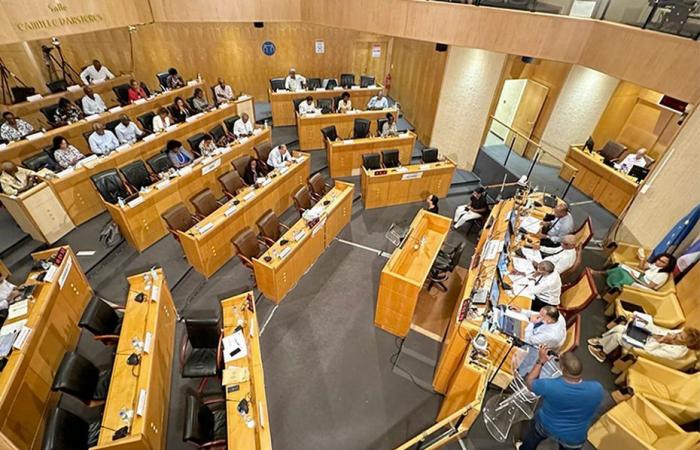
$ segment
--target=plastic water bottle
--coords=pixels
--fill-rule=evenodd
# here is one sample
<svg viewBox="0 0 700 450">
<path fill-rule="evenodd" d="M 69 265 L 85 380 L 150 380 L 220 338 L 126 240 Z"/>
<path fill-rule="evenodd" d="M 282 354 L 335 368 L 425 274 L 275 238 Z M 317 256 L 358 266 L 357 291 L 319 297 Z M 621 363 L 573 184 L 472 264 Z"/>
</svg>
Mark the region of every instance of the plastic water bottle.
<svg viewBox="0 0 700 450">
<path fill-rule="evenodd" d="M 264 129 L 267 130 L 268 128 L 268 122 L 267 118 L 264 122 Z"/>
<path fill-rule="evenodd" d="M 125 207 L 125 203 L 123 198 L 122 197 L 118 197 L 118 205 L 122 208 L 124 208 Z"/>
</svg>

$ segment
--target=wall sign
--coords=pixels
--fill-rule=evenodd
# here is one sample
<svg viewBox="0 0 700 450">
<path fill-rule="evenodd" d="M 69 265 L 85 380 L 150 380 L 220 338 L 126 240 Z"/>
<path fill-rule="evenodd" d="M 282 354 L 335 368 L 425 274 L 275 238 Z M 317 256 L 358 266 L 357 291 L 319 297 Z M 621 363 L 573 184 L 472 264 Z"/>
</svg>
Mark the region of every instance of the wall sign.
<svg viewBox="0 0 700 450">
<path fill-rule="evenodd" d="M 372 58 L 380 58 L 381 56 L 381 45 L 379 44 L 373 44 L 372 46 L 371 55 L 372 53 Z"/>
<path fill-rule="evenodd" d="M 276 47 L 274 43 L 270 41 L 265 41 L 262 45 L 262 51 L 265 55 L 270 56 L 274 55 L 276 51 Z"/>
<path fill-rule="evenodd" d="M 317 54 L 321 54 L 325 53 L 325 44 L 323 40 L 316 40 L 315 43 L 315 53 Z"/>
</svg>

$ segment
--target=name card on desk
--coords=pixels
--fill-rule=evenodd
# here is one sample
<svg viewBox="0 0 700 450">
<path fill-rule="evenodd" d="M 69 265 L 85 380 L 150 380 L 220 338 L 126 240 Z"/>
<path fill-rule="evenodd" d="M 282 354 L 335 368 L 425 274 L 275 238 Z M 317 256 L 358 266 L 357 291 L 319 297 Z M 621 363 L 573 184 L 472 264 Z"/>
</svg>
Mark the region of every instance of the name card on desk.
<svg viewBox="0 0 700 450">
<path fill-rule="evenodd" d="M 208 164 L 202 168 L 202 175 L 205 175 L 211 172 L 217 168 L 221 165 L 221 159 L 217 159 L 212 162 L 212 163 Z"/>
<path fill-rule="evenodd" d="M 241 144 L 245 144 L 244 143 L 248 142 L 249 138 L 247 137 L 243 137 L 239 138 L 239 140 L 240 145 Z"/>
<path fill-rule="evenodd" d="M 6 148 L 7 146 L 7 144 L 5 143 L 1 143 L 0 146 L 0 150 L 2 150 Z"/>
<path fill-rule="evenodd" d="M 419 166 L 421 170 L 427 170 L 431 168 L 431 165 L 429 164 L 422 164 Z"/>
<path fill-rule="evenodd" d="M 152 338 L 152 333 L 150 332 L 146 332 L 143 348 L 144 353 L 150 353 L 151 348 L 153 339 Z"/>
<path fill-rule="evenodd" d="M 213 228 L 214 224 L 212 223 L 208 223 L 204 225 L 197 225 L 196 227 L 200 234 L 204 234 Z"/>
<path fill-rule="evenodd" d="M 81 90 L 82 89 L 80 85 L 74 84 L 75 85 L 68 86 L 67 89 L 68 92 L 76 92 Z"/>
<path fill-rule="evenodd" d="M 165 179 L 155 184 L 155 188 L 161 190 L 159 189 L 163 189 L 170 185 L 170 179 Z"/>
<path fill-rule="evenodd" d="M 56 174 L 56 175 L 59 179 L 71 174 L 72 173 L 75 171 L 74 167 L 69 167 L 57 173 Z"/>
<path fill-rule="evenodd" d="M 34 95 L 28 96 L 26 100 L 29 102 L 35 102 L 40 100 L 44 97 L 40 94 L 36 94 Z"/>
<path fill-rule="evenodd" d="M 25 326 L 23 326 L 19 332 L 13 344 L 13 347 L 18 350 L 21 350 L 26 342 L 32 330 L 29 328 Z"/>
<path fill-rule="evenodd" d="M 256 194 L 254 193 L 256 192 L 252 191 L 245 195 L 243 198 L 246 201 L 248 201 L 254 198 Z"/>
<path fill-rule="evenodd" d="M 157 138 L 157 135 L 155 134 L 147 134 L 143 139 L 144 142 L 148 142 L 153 140 Z"/>
<path fill-rule="evenodd" d="M 114 150 L 117 152 L 121 152 L 127 150 L 131 147 L 129 143 L 127 143 L 121 145 Z"/>
<path fill-rule="evenodd" d="M 238 101 L 244 101 L 250 99 L 250 96 L 244 94 L 240 96 L 239 96 L 237 100 Z"/>
<path fill-rule="evenodd" d="M 113 113 L 121 111 L 123 109 L 122 106 L 116 106 L 109 109 L 110 114 L 111 113 Z"/>
<path fill-rule="evenodd" d="M 343 90 L 344 88 L 341 86 L 336 86 L 332 89 L 335 91 Z"/>
<path fill-rule="evenodd" d="M 142 196 L 138 196 L 138 197 L 128 202 L 127 205 L 128 206 L 131 208 L 132 208 L 139 205 L 144 202 L 144 198 Z"/>
<path fill-rule="evenodd" d="M 91 115 L 85 116 L 85 120 L 89 122 L 97 120 L 100 116 L 99 114 L 93 114 Z"/>
<path fill-rule="evenodd" d="M 235 213 L 237 209 L 236 205 L 232 205 L 232 206 L 225 210 L 224 215 L 225 217 L 229 217 Z"/>
<path fill-rule="evenodd" d="M 282 93 L 289 92 L 285 89 L 277 89 L 276 92 L 278 93 Z"/>
<path fill-rule="evenodd" d="M 191 173 L 192 171 L 192 166 L 190 165 L 191 166 L 186 166 L 178 170 L 178 174 L 179 176 L 183 176 Z"/>
<path fill-rule="evenodd" d="M 171 132 L 177 129 L 177 124 L 173 124 L 165 128 L 166 133 L 167 132 Z"/>
<path fill-rule="evenodd" d="M 253 131 L 253 135 L 258 136 L 258 135 L 262 134 L 263 130 L 259 128 L 255 128 Z"/>
<path fill-rule="evenodd" d="M 147 393 L 146 389 L 141 389 L 139 395 L 138 402 L 136 410 L 136 415 L 139 416 L 143 416 L 145 412 Z"/>
<path fill-rule="evenodd" d="M 314 90 L 316 91 L 325 91 L 325 88 L 321 87 L 319 87 Z"/>
<path fill-rule="evenodd" d="M 360 89 L 360 86 L 354 85 L 350 87 L 352 89 L 350 90 L 355 90 Z"/>
<path fill-rule="evenodd" d="M 278 257 L 280 258 L 278 259 L 282 259 L 288 255 L 292 250 L 292 248 L 290 247 L 288 247 L 281 251 Z"/>
<path fill-rule="evenodd" d="M 284 166 L 285 167 L 281 167 L 277 170 L 279 170 L 280 174 L 283 174 L 287 172 L 288 171 L 288 167 Z"/>
<path fill-rule="evenodd" d="M 299 242 L 300 241 L 306 236 L 306 232 L 304 230 L 300 230 L 300 231 L 294 234 L 293 238 L 295 242 Z"/>
<path fill-rule="evenodd" d="M 133 104 L 138 105 L 146 103 L 149 100 L 142 98 L 141 98 L 134 101 Z"/>
<path fill-rule="evenodd" d="M 80 166 L 88 168 L 93 168 L 98 163 L 99 157 L 98 155 L 94 154 L 85 158 L 84 158 L 79 162 Z"/>
<path fill-rule="evenodd" d="M 353 139 L 349 139 L 347 140 L 343 140 L 342 143 L 343 145 L 352 144 L 354 143 L 354 140 Z"/>
<path fill-rule="evenodd" d="M 368 86 L 368 88 L 373 89 L 379 87 L 375 84 L 371 84 L 373 85 Z"/>
<path fill-rule="evenodd" d="M 188 87 L 195 86 L 199 83 L 198 82 L 197 80 L 191 80 L 187 82 L 187 85 Z"/>
<path fill-rule="evenodd" d="M 403 174 L 401 180 L 407 180 L 418 179 L 422 178 L 423 172 L 417 172 L 413 173 L 407 173 Z"/>
<path fill-rule="evenodd" d="M 26 139 L 29 141 L 33 141 L 39 139 L 44 136 L 44 133 L 42 132 L 38 132 L 26 136 Z"/>
</svg>

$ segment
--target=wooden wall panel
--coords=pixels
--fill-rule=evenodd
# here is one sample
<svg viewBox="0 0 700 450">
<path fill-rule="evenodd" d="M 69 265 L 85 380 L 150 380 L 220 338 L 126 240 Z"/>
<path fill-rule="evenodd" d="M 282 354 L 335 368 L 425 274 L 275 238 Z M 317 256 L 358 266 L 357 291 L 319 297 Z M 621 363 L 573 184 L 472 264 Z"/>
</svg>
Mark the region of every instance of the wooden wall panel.
<svg viewBox="0 0 700 450">
<path fill-rule="evenodd" d="M 395 39 L 393 44 L 391 66 L 392 83 L 389 95 L 398 100 L 405 117 L 415 128 L 420 141 L 426 144 L 430 142 L 442 83 L 445 65 L 448 52 L 436 52 L 434 44 L 418 41 L 403 39 Z"/>
<path fill-rule="evenodd" d="M 190 0 L 150 0 L 155 22 L 230 22 L 274 21 L 283 22 L 299 21 L 301 14 L 301 0 L 216 0 L 198 0 L 194 2 Z"/>
</svg>

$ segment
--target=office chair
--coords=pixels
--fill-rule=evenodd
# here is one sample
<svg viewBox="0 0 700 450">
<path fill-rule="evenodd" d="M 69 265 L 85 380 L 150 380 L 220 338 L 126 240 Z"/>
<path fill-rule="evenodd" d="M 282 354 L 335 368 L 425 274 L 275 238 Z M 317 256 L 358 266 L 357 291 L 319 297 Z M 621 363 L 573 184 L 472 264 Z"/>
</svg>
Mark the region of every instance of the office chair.
<svg viewBox="0 0 700 450">
<path fill-rule="evenodd" d="M 377 136 L 381 136 L 384 124 L 388 122 L 388 119 L 384 118 L 379 118 L 381 119 L 377 119 Z"/>
<path fill-rule="evenodd" d="M 311 196 L 309 190 L 307 186 L 301 186 L 292 194 L 294 204 L 298 212 L 302 215 L 304 211 L 310 209 L 313 205 Z"/>
<path fill-rule="evenodd" d="M 112 369 L 111 363 L 108 369 L 101 370 L 86 358 L 73 351 L 70 351 L 65 353 L 61 362 L 56 372 L 52 383 L 51 390 L 61 392 L 75 397 L 89 406 L 98 404 L 104 402 L 107 397 Z"/>
<path fill-rule="evenodd" d="M 148 159 L 146 161 L 152 172 L 158 174 L 169 171 L 173 167 L 172 162 L 166 153 L 161 152 Z"/>
<path fill-rule="evenodd" d="M 250 228 L 246 226 L 237 233 L 231 241 L 238 257 L 242 264 L 251 270 L 251 277 L 254 283 L 256 283 L 255 279 L 254 266 L 252 260 L 260 257 L 265 253 L 266 249 L 264 241 L 258 239 L 255 233 Z"/>
<path fill-rule="evenodd" d="M 357 118 L 354 120 L 353 133 L 352 139 L 360 139 L 365 138 L 369 136 L 370 128 L 370 121 L 366 119 Z"/>
<path fill-rule="evenodd" d="M 316 201 L 320 200 L 332 187 L 326 183 L 323 177 L 320 173 L 316 173 L 308 178 L 308 184 L 312 198 Z"/>
<path fill-rule="evenodd" d="M 128 189 L 124 184 L 116 169 L 109 169 L 92 176 L 91 178 L 96 188 L 105 202 L 112 204 L 116 204 L 119 198 L 126 199 L 129 197 L 130 193 Z"/>
<path fill-rule="evenodd" d="M 221 449 L 226 448 L 227 438 L 227 401 L 225 397 L 220 394 L 216 397 L 208 397 L 209 399 L 205 401 L 192 393 L 188 393 L 186 397 L 185 413 L 183 431 L 183 441 L 194 444 L 200 449 Z M 254 403 L 248 407 L 255 408 Z"/>
<path fill-rule="evenodd" d="M 614 141 L 608 141 L 605 145 L 599 152 L 605 159 L 611 160 L 615 160 L 619 159 L 626 149 L 627 148 L 623 145 Z"/>
<path fill-rule="evenodd" d="M 51 105 L 40 108 L 40 110 L 42 113 L 46 118 L 49 124 L 53 126 L 55 125 L 55 120 L 54 122 L 56 110 L 58 109 L 58 103 L 55 104 Z"/>
<path fill-rule="evenodd" d="M 164 71 L 166 72 L 161 72 L 156 74 L 156 77 L 160 86 L 162 90 L 166 90 L 167 88 L 167 79 L 169 75 L 168 71 Z"/>
<path fill-rule="evenodd" d="M 198 221 L 196 217 L 190 213 L 183 203 L 179 203 L 166 210 L 161 216 L 164 221 L 165 221 L 167 229 L 177 241 L 180 241 L 177 231 L 185 232 L 194 226 Z"/>
<path fill-rule="evenodd" d="M 36 89 L 31 86 L 14 86 L 10 88 L 13 100 L 13 104 L 16 104 L 25 102 L 29 96 L 32 96 L 36 94 Z"/>
<path fill-rule="evenodd" d="M 132 162 L 120 168 L 119 170 L 130 187 L 135 191 L 140 191 L 142 188 L 147 187 L 153 184 L 155 180 L 148 171 L 144 162 L 140 159 Z"/>
<path fill-rule="evenodd" d="M 201 152 L 199 148 L 200 143 L 203 141 L 206 136 L 206 134 L 200 132 L 186 139 L 191 149 L 194 154 L 199 155 L 201 155 Z"/>
<path fill-rule="evenodd" d="M 227 129 L 229 133 L 233 133 L 234 125 L 236 121 L 240 119 L 239 115 L 235 115 L 230 117 L 223 120 L 223 122 Z"/>
<path fill-rule="evenodd" d="M 342 100 L 342 95 L 338 95 L 340 96 L 335 96 L 333 99 L 334 111 L 336 111 L 340 101 Z"/>
<path fill-rule="evenodd" d="M 129 84 L 122 84 L 112 88 L 112 90 L 116 96 L 117 99 L 122 106 L 128 105 L 130 103 L 128 97 L 128 91 L 130 87 Z"/>
<path fill-rule="evenodd" d="M 362 154 L 363 167 L 368 170 L 376 170 L 381 168 L 380 157 L 381 156 L 377 153 Z"/>
<path fill-rule="evenodd" d="M 188 105 L 191 109 L 192 111 L 196 111 L 196 109 L 194 105 L 194 96 L 191 96 L 185 99 Z"/>
<path fill-rule="evenodd" d="M 465 246 L 464 242 L 460 242 L 460 244 L 454 249 L 449 258 L 445 258 L 438 256 L 432 266 L 428 278 L 429 282 L 428 287 L 428 292 L 433 286 L 437 286 L 440 291 L 447 292 L 448 290 L 444 283 L 449 277 L 450 273 L 452 273 L 458 264 Z"/>
<path fill-rule="evenodd" d="M 153 120 L 156 114 L 154 112 L 150 111 L 143 114 L 137 117 L 137 119 L 143 128 L 144 130 L 148 130 L 149 132 L 153 132 Z"/>
<path fill-rule="evenodd" d="M 438 161 L 438 149 L 434 148 L 425 148 L 421 150 L 421 161 L 424 163 L 433 163 Z"/>
<path fill-rule="evenodd" d="M 195 216 L 200 220 L 205 218 L 217 210 L 222 204 L 216 198 L 213 192 L 208 187 L 203 190 L 190 199 L 190 201 L 194 207 L 196 212 Z"/>
<path fill-rule="evenodd" d="M 301 98 L 299 99 L 294 99 L 292 100 L 294 109 L 295 112 L 299 112 L 299 107 L 301 103 L 306 101 L 306 99 L 305 98 Z"/>
<path fill-rule="evenodd" d="M 564 316 L 568 320 L 585 309 L 589 305 L 598 297 L 598 291 L 590 268 L 585 268 L 579 277 L 575 282 L 562 287 L 560 302 L 558 309 Z"/>
<path fill-rule="evenodd" d="M 269 80 L 271 89 L 274 92 L 280 89 L 283 90 L 285 89 L 285 79 L 286 78 L 283 77 L 279 78 L 273 78 Z"/>
<path fill-rule="evenodd" d="M 116 119 L 106 123 L 105 126 L 106 129 L 116 134 L 115 130 L 116 128 L 119 124 L 121 122 L 120 119 Z"/>
<path fill-rule="evenodd" d="M 219 124 L 214 127 L 207 132 L 212 136 L 214 142 L 219 142 L 226 134 L 222 125 L 220 124 Z"/>
<path fill-rule="evenodd" d="M 63 170 L 53 158 L 49 156 L 46 152 L 42 151 L 25 159 L 21 162 L 22 166 L 35 172 L 45 168 L 57 172 Z"/>
<path fill-rule="evenodd" d="M 238 173 L 242 179 L 244 178 L 246 169 L 251 160 L 251 156 L 247 155 L 243 155 L 231 161 L 231 163 Z"/>
<path fill-rule="evenodd" d="M 319 78 L 307 78 L 307 89 L 310 90 L 315 90 L 321 87 L 321 79 Z"/>
<path fill-rule="evenodd" d="M 244 189 L 247 185 L 243 179 L 236 170 L 232 170 L 219 176 L 218 180 L 222 187 L 224 194 L 229 198 L 234 198 L 240 191 Z"/>
<path fill-rule="evenodd" d="M 360 82 L 360 87 L 363 88 L 367 88 L 367 87 L 375 85 L 375 77 L 366 75 L 361 75 Z"/>
<path fill-rule="evenodd" d="M 350 73 L 340 74 L 340 85 L 345 88 L 350 88 L 350 87 L 355 85 L 355 75 Z"/>
<path fill-rule="evenodd" d="M 89 140 L 90 136 L 96 131 L 90 130 L 88 131 L 82 133 L 84 139 L 88 145 L 88 148 L 90 148 L 90 144 Z"/>
<path fill-rule="evenodd" d="M 181 374 L 183 378 L 201 378 L 197 392 L 202 392 L 209 378 L 218 376 L 220 364 L 219 357 L 221 350 L 221 326 L 217 318 L 190 318 L 185 320 L 185 330 L 180 347 L 180 356 Z"/>
<path fill-rule="evenodd" d="M 282 230 L 288 230 L 289 228 L 285 225 L 279 222 L 277 215 L 270 208 L 255 222 L 260 231 L 260 235 L 263 241 L 270 246 L 280 239 L 282 235 Z"/>
<path fill-rule="evenodd" d="M 399 154 L 399 150 L 395 149 L 389 150 L 382 150 L 382 156 L 383 164 L 385 168 L 392 168 L 400 166 Z"/>
<path fill-rule="evenodd" d="M 46 84 L 47 87 L 51 93 L 54 93 L 63 92 L 67 90 L 68 84 L 65 79 L 61 79 Z"/>
<path fill-rule="evenodd" d="M 321 129 L 321 132 L 324 137 L 324 140 L 328 140 L 332 142 L 338 140 L 338 137 L 337 130 L 334 124 L 330 126 Z"/>
<path fill-rule="evenodd" d="M 263 163 L 265 166 L 272 148 L 270 141 L 265 141 L 258 144 L 253 148 L 257 156 L 258 161 Z"/>
<path fill-rule="evenodd" d="M 87 450 L 97 445 L 100 431 L 102 418 L 98 416 L 93 420 L 89 422 L 75 414 L 60 407 L 56 407 L 50 413 L 45 426 L 41 450 Z"/>
<path fill-rule="evenodd" d="M 324 79 L 323 83 L 322 83 L 326 90 L 331 90 L 338 86 L 338 83 L 336 79 Z"/>
<path fill-rule="evenodd" d="M 87 330 L 93 334 L 95 340 L 99 341 L 106 345 L 116 345 L 118 341 L 123 319 L 123 307 L 112 306 L 100 297 L 94 296 L 87 305 L 78 323 L 79 327 Z"/>
<path fill-rule="evenodd" d="M 334 105 L 332 99 L 326 98 L 322 98 L 317 101 L 317 107 L 321 110 L 322 114 L 328 114 L 334 112 Z"/>
</svg>

